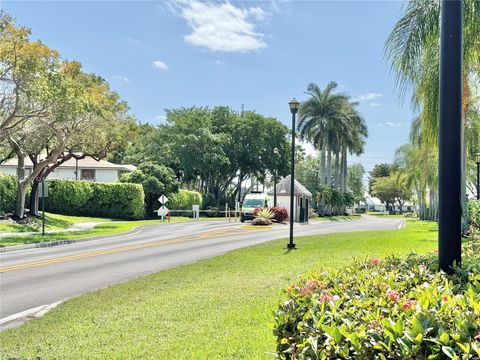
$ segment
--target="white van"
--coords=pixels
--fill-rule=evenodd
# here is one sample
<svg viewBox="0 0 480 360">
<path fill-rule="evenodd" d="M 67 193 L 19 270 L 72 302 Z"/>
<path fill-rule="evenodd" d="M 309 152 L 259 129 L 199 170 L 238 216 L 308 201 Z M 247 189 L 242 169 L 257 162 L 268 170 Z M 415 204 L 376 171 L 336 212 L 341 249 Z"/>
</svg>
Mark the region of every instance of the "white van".
<svg viewBox="0 0 480 360">
<path fill-rule="evenodd" d="M 242 223 L 246 220 L 252 220 L 254 217 L 253 213 L 256 208 L 262 208 L 269 207 L 273 206 L 273 202 L 272 197 L 264 193 L 256 192 L 251 193 L 246 195 L 242 205 L 242 209 L 240 219 Z"/>
</svg>

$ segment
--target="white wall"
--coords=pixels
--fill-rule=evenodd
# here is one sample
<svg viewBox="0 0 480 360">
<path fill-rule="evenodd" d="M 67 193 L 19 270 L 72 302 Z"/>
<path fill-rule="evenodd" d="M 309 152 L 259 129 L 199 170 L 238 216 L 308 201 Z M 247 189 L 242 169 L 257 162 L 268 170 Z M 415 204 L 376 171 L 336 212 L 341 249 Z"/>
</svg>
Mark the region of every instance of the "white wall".
<svg viewBox="0 0 480 360">
<path fill-rule="evenodd" d="M 116 182 L 118 179 L 118 169 L 95 169 L 95 180 L 98 182 Z M 75 180 L 75 170 L 68 168 L 58 168 L 48 176 L 48 179 L 68 179 Z M 10 167 L 0 167 L 0 173 L 12 175 L 16 176 L 16 168 Z M 82 179 L 81 178 L 81 169 L 79 168 L 78 180 Z"/>
<path fill-rule="evenodd" d="M 286 208 L 289 215 L 290 217 L 290 195 L 286 196 L 281 196 L 277 195 L 277 203 L 279 207 L 282 207 Z M 295 195 L 294 200 L 295 198 L 294 207 L 294 221 L 297 221 L 297 206 L 295 206 L 297 202 L 297 198 Z"/>
<path fill-rule="evenodd" d="M 96 181 L 99 182 L 114 182 L 118 180 L 118 170 L 114 169 L 104 169 L 98 170 L 97 168 L 96 173 Z"/>
<path fill-rule="evenodd" d="M 62 179 L 71 179 L 75 180 L 75 173 L 73 169 L 60 168 L 56 168 L 54 172 L 49 175 L 47 179 L 53 179 L 57 178 Z"/>
<path fill-rule="evenodd" d="M 15 176 L 16 174 L 16 169 L 11 167 L 0 167 L 0 173 L 4 174 L 13 175 Z"/>
</svg>

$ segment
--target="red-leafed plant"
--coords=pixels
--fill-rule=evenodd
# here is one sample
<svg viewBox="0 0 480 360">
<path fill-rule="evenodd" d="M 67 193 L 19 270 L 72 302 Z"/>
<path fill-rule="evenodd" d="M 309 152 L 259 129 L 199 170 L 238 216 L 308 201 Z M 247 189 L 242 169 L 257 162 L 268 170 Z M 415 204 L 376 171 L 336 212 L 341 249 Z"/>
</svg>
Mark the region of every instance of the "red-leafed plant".
<svg viewBox="0 0 480 360">
<path fill-rule="evenodd" d="M 274 213 L 274 217 L 273 220 L 280 223 L 284 222 L 288 217 L 288 213 L 286 208 L 282 207 L 273 207 L 269 209 Z"/>
</svg>

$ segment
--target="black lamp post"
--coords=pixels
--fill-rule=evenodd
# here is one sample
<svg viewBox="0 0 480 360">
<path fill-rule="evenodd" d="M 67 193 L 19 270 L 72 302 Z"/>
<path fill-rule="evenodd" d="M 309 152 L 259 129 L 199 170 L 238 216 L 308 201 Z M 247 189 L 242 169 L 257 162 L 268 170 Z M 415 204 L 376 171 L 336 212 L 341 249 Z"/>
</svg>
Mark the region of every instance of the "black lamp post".
<svg viewBox="0 0 480 360">
<path fill-rule="evenodd" d="M 446 272 L 452 273 L 454 264 L 460 267 L 461 259 L 462 201 L 462 142 L 463 134 L 462 111 L 462 70 L 463 46 L 462 41 L 463 23 L 463 1 L 457 0 L 441 0 L 440 47 L 439 138 L 439 268 Z"/>
<path fill-rule="evenodd" d="M 477 153 L 476 155 L 477 173 L 477 200 L 480 200 L 480 153 Z"/>
<path fill-rule="evenodd" d="M 274 207 L 277 207 L 277 168 L 275 165 L 274 172 Z M 278 148 L 274 147 L 273 152 L 276 158 L 278 159 L 278 157 L 279 153 Z"/>
<path fill-rule="evenodd" d="M 295 141 L 296 119 L 296 114 L 298 111 L 300 103 L 294 98 L 289 103 L 290 110 L 292 114 L 292 133 L 291 166 L 291 174 L 290 178 L 291 182 L 290 191 L 290 231 L 289 242 L 287 245 L 287 249 L 295 249 L 295 245 L 293 241 L 293 233 L 294 211 L 294 202 L 295 198 L 294 196 L 295 166 Z"/>
</svg>

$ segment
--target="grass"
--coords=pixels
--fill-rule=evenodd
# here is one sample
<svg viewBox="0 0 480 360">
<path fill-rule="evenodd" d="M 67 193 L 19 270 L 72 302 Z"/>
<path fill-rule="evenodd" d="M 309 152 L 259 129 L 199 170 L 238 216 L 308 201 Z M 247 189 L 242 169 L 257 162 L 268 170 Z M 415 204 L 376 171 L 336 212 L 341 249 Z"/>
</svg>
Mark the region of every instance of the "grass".
<svg viewBox="0 0 480 360">
<path fill-rule="evenodd" d="M 155 359 L 272 359 L 267 353 L 275 350 L 275 340 L 272 334 L 272 313 L 283 298 L 282 290 L 293 282 L 299 275 L 315 270 L 341 267 L 355 257 L 375 256 L 380 257 L 390 254 L 405 254 L 411 251 L 429 252 L 436 248 L 436 223 L 409 220 L 405 229 L 392 231 L 347 233 L 296 238 L 299 249 L 289 252 L 284 251 L 285 240 L 275 241 L 230 252 L 223 255 L 147 276 L 132 281 L 80 296 L 65 302 L 39 320 L 35 320 L 21 327 L 0 333 L 0 357 L 28 358 Z"/>
<path fill-rule="evenodd" d="M 47 233 L 43 236 L 39 234 L 4 236 L 0 236 L 0 247 L 27 244 L 45 242 L 51 241 L 68 240 L 104 235 L 115 234 L 128 231 L 138 226 L 147 225 L 162 224 L 161 220 L 122 221 L 102 218 L 75 217 L 53 214 L 49 214 L 50 217 L 56 219 L 63 219 L 63 221 L 89 222 L 102 222 L 101 220 L 107 223 L 97 225 L 93 228 L 89 230 L 73 231 L 63 231 Z M 189 217 L 171 217 L 171 223 L 194 221 Z M 223 218 L 201 218 L 201 220 L 226 220 Z M 17 230 L 17 232 L 24 232 L 29 230 Z M 46 230 L 55 230 L 50 227 Z M 0 231 L 8 231 L 1 228 Z M 165 224 L 168 222 L 165 219 Z"/>
<path fill-rule="evenodd" d="M 313 218 L 308 219 L 313 221 L 318 220 L 339 221 L 348 220 L 360 219 L 361 215 L 359 214 L 352 214 L 352 215 L 345 216 L 347 215 L 329 216 L 319 217 Z"/>
<path fill-rule="evenodd" d="M 72 216 L 56 214 L 46 212 L 45 220 L 45 228 L 47 231 L 56 230 L 60 230 L 65 229 L 76 223 L 89 222 L 108 222 L 115 221 L 115 219 L 105 218 L 90 217 Z M 37 232 L 41 231 L 42 222 L 42 218 L 40 217 L 34 220 L 36 221 L 32 224 L 13 224 L 9 222 L 0 221 L 0 232 Z"/>
</svg>

